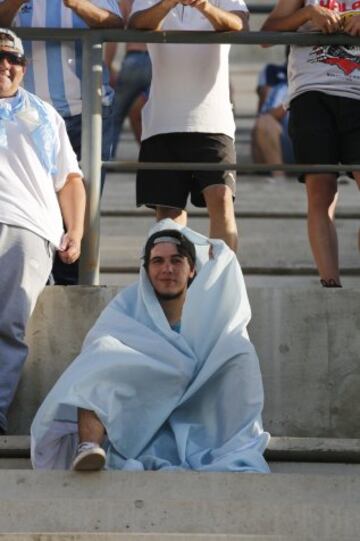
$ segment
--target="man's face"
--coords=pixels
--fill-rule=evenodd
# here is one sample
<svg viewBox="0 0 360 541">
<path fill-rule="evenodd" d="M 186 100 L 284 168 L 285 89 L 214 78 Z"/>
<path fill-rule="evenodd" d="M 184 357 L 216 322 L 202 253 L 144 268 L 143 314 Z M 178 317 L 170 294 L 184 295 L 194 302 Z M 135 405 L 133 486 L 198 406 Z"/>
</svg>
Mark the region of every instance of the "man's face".
<svg viewBox="0 0 360 541">
<path fill-rule="evenodd" d="M 151 283 L 159 299 L 164 300 L 169 300 L 181 297 L 186 291 L 189 279 L 194 278 L 195 270 L 191 268 L 188 259 L 178 253 L 177 247 L 174 243 L 168 242 L 162 242 L 157 244 L 151 249 L 148 268 L 148 275 Z"/>
<path fill-rule="evenodd" d="M 16 64 L 11 57 L 11 53 L 16 52 L 8 47 L 0 47 L 0 98 L 4 98 L 14 96 L 16 93 L 24 76 L 25 68 L 23 65 Z M 8 56 L 6 53 L 10 53 Z"/>
</svg>

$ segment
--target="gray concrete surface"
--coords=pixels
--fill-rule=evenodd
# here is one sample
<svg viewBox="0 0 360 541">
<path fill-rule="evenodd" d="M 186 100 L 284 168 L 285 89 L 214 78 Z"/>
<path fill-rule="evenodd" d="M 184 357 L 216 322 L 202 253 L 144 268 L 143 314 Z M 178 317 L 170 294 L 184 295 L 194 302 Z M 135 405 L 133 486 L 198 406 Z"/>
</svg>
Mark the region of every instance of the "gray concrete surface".
<svg viewBox="0 0 360 541">
<path fill-rule="evenodd" d="M 0 534 L 0 541 L 291 541 L 289 538 L 282 535 L 236 535 L 208 534 L 204 535 L 200 534 L 180 534 L 158 533 L 154 534 L 122 533 L 77 533 L 67 533 L 25 534 Z M 291 539 L 296 540 L 293 537 Z"/>
<path fill-rule="evenodd" d="M 270 463 L 313 463 L 314 469 L 316 465 L 331 464 L 350 465 L 354 466 L 354 471 L 360 467 L 360 439 L 328 438 L 314 438 L 308 437 L 302 438 L 282 436 L 284 437 L 272 437 L 265 452 L 265 458 Z M 21 460 L 26 461 L 30 456 L 30 436 L 8 436 L 0 436 L 0 467 L 4 467 L 1 461 L 19 460 L 19 464 L 24 464 Z"/>
<path fill-rule="evenodd" d="M 49 472 L 1 471 L 0 476 L 0 532 L 93 532 L 166 533 L 188 534 L 279 535 L 289 536 L 301 534 L 306 541 L 356 539 L 360 530 L 359 506 L 360 502 L 360 480 L 359 476 L 280 474 L 272 475 L 250 474 L 212 474 L 156 472 L 141 473 L 107 472 L 88 474 L 79 474 L 71 472 Z"/>
<path fill-rule="evenodd" d="M 245 270 L 258 269 L 269 273 L 277 269 L 284 271 L 301 273 L 303 269 L 308 271 L 314 269 L 314 265 L 307 238 L 306 223 L 304 219 L 279 219 L 246 218 L 237 220 L 240 237 L 238 257 L 241 265 Z M 152 217 L 143 217 L 140 221 L 137 216 L 114 218 L 103 218 L 101 224 L 103 233 L 101 240 L 101 265 L 103 273 L 114 267 L 121 268 L 138 267 L 140 255 L 146 233 L 154 223 Z M 357 247 L 357 237 L 358 229 L 353 220 L 341 220 L 337 221 L 340 247 L 339 251 L 342 268 L 358 274 L 360 284 L 360 259 Z M 189 220 L 189 226 L 203 234 L 207 234 L 209 225 L 207 218 L 194 217 Z"/>
<path fill-rule="evenodd" d="M 248 288 L 254 288 L 263 287 L 279 289 L 285 288 L 308 289 L 319 289 L 320 281 L 318 276 L 314 275 L 301 274 L 285 275 L 273 275 L 264 273 L 256 274 L 245 272 L 244 279 Z M 119 288 L 127 286 L 133 283 L 136 279 L 137 273 L 120 272 L 108 273 L 105 272 L 100 275 L 100 284 L 104 286 L 114 286 Z M 356 289 L 360 287 L 360 277 L 355 275 L 347 275 L 342 277 L 342 283 L 345 289 L 351 288 Z"/>
<path fill-rule="evenodd" d="M 348 438 L 360 437 L 360 404 L 358 398 L 360 393 L 359 363 L 360 341 L 360 290 L 314 290 L 286 288 L 264 288 L 249 288 L 253 317 L 249 330 L 260 359 L 265 390 L 264 426 L 275 436 L 341 437 Z M 79 287 L 67 288 L 59 287 L 48 287 L 41 296 L 33 318 L 29 327 L 28 336 L 31 351 L 17 395 L 10 414 L 10 433 L 27 434 L 31 420 L 43 398 L 65 368 L 75 357 L 79 351 L 84 336 L 102 309 L 116 293 L 117 288 L 95 288 Z"/>
</svg>

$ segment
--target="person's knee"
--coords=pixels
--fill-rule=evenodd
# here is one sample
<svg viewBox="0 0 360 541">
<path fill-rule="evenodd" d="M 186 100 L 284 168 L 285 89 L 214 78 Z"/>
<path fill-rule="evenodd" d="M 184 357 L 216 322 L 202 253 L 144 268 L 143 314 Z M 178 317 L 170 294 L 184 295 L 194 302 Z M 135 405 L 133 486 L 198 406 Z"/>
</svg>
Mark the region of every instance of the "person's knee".
<svg viewBox="0 0 360 541">
<path fill-rule="evenodd" d="M 185 210 L 180 208 L 168 207 L 156 206 L 156 220 L 159 221 L 168 218 L 173 220 L 181 225 L 186 225 L 187 219 L 187 214 Z"/>
<path fill-rule="evenodd" d="M 223 213 L 230 209 L 233 210 L 233 193 L 230 187 L 223 184 L 209 186 L 204 189 L 203 193 L 209 212 Z"/>
<path fill-rule="evenodd" d="M 268 138 L 279 137 L 281 133 L 282 129 L 280 124 L 271 114 L 266 113 L 259 116 L 256 121 L 255 126 L 255 131 L 257 135 L 257 138 L 261 140 L 265 138 L 268 139 Z"/>
<path fill-rule="evenodd" d="M 314 177 L 307 177 L 306 180 L 309 207 L 321 211 L 326 211 L 336 203 L 337 193 L 337 182 L 335 176 L 329 176 L 327 177 L 318 175 Z"/>
</svg>

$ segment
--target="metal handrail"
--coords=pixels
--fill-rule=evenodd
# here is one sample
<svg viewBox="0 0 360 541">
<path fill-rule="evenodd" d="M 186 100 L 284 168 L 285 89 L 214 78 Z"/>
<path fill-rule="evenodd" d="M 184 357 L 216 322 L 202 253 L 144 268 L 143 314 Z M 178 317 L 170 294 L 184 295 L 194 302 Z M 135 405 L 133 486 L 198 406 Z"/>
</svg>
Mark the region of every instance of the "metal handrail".
<svg viewBox="0 0 360 541">
<path fill-rule="evenodd" d="M 235 32 L 171 31 L 148 31 L 109 29 L 20 28 L 15 30 L 22 39 L 42 41 L 46 40 L 70 41 L 81 40 L 83 45 L 83 74 L 82 149 L 82 167 L 86 181 L 88 199 L 83 252 L 80 264 L 80 283 L 91 285 L 99 285 L 100 261 L 99 241 L 100 235 L 100 173 L 102 164 L 108 170 L 130 170 L 159 168 L 174 169 L 195 167 L 199 170 L 218 170 L 235 169 L 242 172 L 267 170 L 271 168 L 255 164 L 231 164 L 226 166 L 217 164 L 140 164 L 134 162 L 101 162 L 101 91 L 102 69 L 102 44 L 106 42 L 179 43 L 218 43 L 264 45 L 293 44 L 306 46 L 317 45 L 360 45 L 360 38 L 341 33 L 329 35 L 316 33 L 279 32 Z M 344 166 L 325 165 L 305 166 L 307 172 L 335 172 L 344 170 Z M 300 172 L 304 170 L 304 165 L 278 165 L 276 168 L 292 172 Z M 272 6 L 251 6 L 258 13 L 268 13 Z M 360 170 L 360 166 L 346 166 L 349 170 Z"/>
<path fill-rule="evenodd" d="M 291 44 L 307 46 L 316 45 L 360 45 L 360 38 L 343 33 L 335 34 L 327 34 L 312 32 L 266 32 L 256 31 L 244 32 L 228 31 L 224 32 L 204 31 L 150 31 L 111 29 L 73 29 L 51 28 L 17 28 L 16 32 L 23 39 L 40 41 L 44 40 L 71 41 L 79 39 L 91 42 L 112 42 L 165 43 L 176 43 L 207 44 L 216 43 L 262 45 L 287 45 Z"/>
<path fill-rule="evenodd" d="M 280 170 L 295 174 L 304 172 L 311 173 L 341 173 L 348 170 L 355 171 L 360 171 L 360 164 L 344 165 L 316 164 L 312 165 L 306 164 L 272 164 L 274 165 L 249 163 L 237 164 L 239 163 L 228 164 L 189 162 L 185 163 L 181 162 L 147 162 L 125 161 L 113 161 L 109 162 L 104 162 L 103 165 L 108 171 L 117 172 L 134 172 L 138 170 L 157 170 L 176 171 L 180 170 L 185 171 L 222 171 L 231 170 L 242 174 L 258 172 L 261 173 Z"/>
</svg>

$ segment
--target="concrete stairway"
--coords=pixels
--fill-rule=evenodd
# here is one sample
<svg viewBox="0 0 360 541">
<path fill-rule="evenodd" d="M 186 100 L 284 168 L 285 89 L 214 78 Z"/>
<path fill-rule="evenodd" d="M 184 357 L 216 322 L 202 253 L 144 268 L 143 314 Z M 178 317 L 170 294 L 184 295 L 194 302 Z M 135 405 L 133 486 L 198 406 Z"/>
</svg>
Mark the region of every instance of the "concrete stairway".
<svg viewBox="0 0 360 541">
<path fill-rule="evenodd" d="M 18 434 L 0 438 L 0 532 L 12 532 L 18 535 L 7 539 L 23 539 L 27 541 L 82 540 L 86 538 L 85 532 L 93 532 L 94 539 L 151 541 L 242 540 L 358 540 L 360 492 L 360 443 L 358 362 L 360 349 L 359 320 L 360 290 L 327 291 L 296 288 L 249 288 L 254 315 L 251 333 L 262 363 L 266 398 L 264 421 L 273 434 L 267 455 L 273 475 L 219 473 L 215 474 L 148 472 L 144 473 L 110 472 L 79 474 L 72 472 L 30 471 L 28 430 L 30 421 L 38 405 L 55 379 L 76 354 L 86 331 L 103 307 L 116 292 L 115 288 L 46 288 L 39 302 L 28 332 L 31 353 L 10 419 Z M 346 330 L 340 323 L 348 316 Z"/>
<path fill-rule="evenodd" d="M 214 474 L 154 472 L 139 473 L 107 472 L 84 474 L 69 472 L 31 471 L 29 427 L 35 411 L 58 376 L 77 354 L 85 334 L 103 308 L 116 293 L 118 287 L 98 288 L 47 288 L 40 298 L 28 332 L 30 354 L 10 416 L 11 436 L 0 437 L 0 541 L 341 541 L 360 541 L 360 380 L 359 376 L 360 320 L 359 256 L 356 250 L 356 233 L 359 225 L 358 196 L 354 184 L 342 185 L 339 211 L 340 255 L 344 272 L 344 290 L 323 291 L 319 287 L 305 233 L 305 201 L 303 187 L 291 180 L 280 185 L 258 177 L 241 177 L 236 209 L 241 238 L 240 261 L 245 272 L 253 314 L 250 332 L 261 362 L 265 391 L 264 425 L 273 435 L 266 456 L 274 473 L 270 475 L 218 473 Z M 102 283 L 121 286 L 133 281 L 138 268 L 140 247 L 153 218 L 146 210 L 134 210 L 134 175 L 108 176 L 102 203 Z M 237 110 L 242 116 L 238 123 L 240 138 L 237 155 L 248 161 L 250 121 L 245 117 L 254 107 L 254 92 L 257 67 L 247 65 L 234 70 L 235 92 L 241 86 L 242 94 L 237 97 Z M 190 208 L 190 227 L 207 232 L 206 212 Z M 136 158 L 136 146 L 126 133 L 123 144 L 126 159 Z"/>
<path fill-rule="evenodd" d="M 36 532 L 83 532 L 145 533 L 162 534 L 161 539 L 172 539 L 168 534 L 182 534 L 187 541 L 191 540 L 195 534 L 210 535 L 238 535 L 283 536 L 288 540 L 297 535 L 300 539 L 337 541 L 341 539 L 357 540 L 360 529 L 359 506 L 360 476 L 284 474 L 263 475 L 257 474 L 236 475 L 232 474 L 162 473 L 151 472 L 143 473 L 107 472 L 88 474 L 76 474 L 72 472 L 47 472 L 13 471 L 1 471 L 0 480 L 0 531 L 5 532 L 27 533 Z"/>
</svg>

